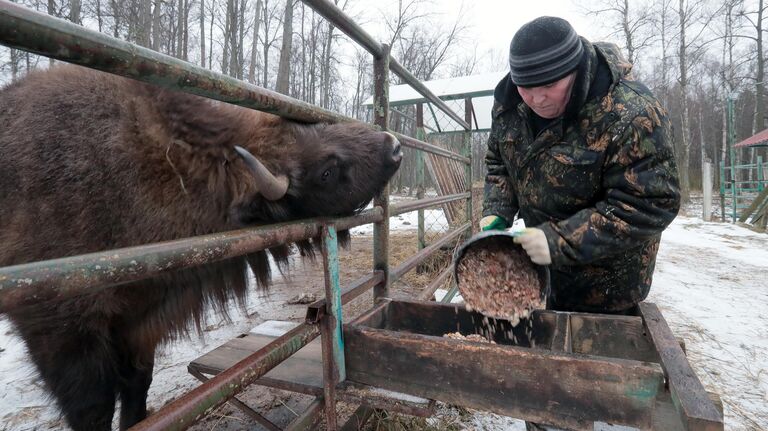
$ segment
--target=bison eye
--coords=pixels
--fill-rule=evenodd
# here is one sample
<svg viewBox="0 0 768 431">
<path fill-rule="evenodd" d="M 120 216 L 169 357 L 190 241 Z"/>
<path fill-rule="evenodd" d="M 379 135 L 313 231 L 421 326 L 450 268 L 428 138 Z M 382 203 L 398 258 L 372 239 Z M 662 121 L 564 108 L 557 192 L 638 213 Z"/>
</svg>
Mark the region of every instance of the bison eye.
<svg viewBox="0 0 768 431">
<path fill-rule="evenodd" d="M 323 181 L 327 181 L 331 173 L 330 169 L 328 169 L 324 171 L 322 175 L 322 179 Z"/>
</svg>

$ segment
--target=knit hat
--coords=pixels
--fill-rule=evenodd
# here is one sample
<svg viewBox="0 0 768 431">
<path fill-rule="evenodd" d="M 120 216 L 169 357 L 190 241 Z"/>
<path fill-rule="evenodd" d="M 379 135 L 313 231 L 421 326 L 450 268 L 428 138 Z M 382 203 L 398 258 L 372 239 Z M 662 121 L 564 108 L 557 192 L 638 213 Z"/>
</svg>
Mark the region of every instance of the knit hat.
<svg viewBox="0 0 768 431">
<path fill-rule="evenodd" d="M 516 33 L 511 41 L 509 59 L 511 80 L 515 85 L 525 87 L 532 87 L 544 85 L 557 81 L 576 69 L 583 55 L 582 43 L 578 35 L 570 24 L 564 19 L 544 16 L 536 19 L 522 26 Z"/>
</svg>

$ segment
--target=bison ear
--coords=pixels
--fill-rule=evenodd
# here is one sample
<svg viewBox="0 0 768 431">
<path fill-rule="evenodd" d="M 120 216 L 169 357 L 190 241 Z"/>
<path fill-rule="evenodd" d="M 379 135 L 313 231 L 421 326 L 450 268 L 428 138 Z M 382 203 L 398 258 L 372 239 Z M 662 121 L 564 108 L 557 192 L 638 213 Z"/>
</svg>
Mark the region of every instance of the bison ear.
<svg viewBox="0 0 768 431">
<path fill-rule="evenodd" d="M 260 161 L 249 152 L 240 146 L 235 146 L 236 151 L 244 161 L 254 177 L 255 183 L 260 194 L 266 199 L 272 201 L 281 199 L 287 192 L 289 185 L 289 180 L 287 176 L 283 174 L 276 176 L 271 173 Z"/>
</svg>

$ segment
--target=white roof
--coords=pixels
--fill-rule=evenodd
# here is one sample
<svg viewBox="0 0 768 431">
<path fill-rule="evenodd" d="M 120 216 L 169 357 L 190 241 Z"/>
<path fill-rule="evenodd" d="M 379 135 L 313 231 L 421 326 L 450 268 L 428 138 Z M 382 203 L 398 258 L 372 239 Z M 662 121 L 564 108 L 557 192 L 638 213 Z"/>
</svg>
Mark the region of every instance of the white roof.
<svg viewBox="0 0 768 431">
<path fill-rule="evenodd" d="M 491 118 L 490 114 L 493 104 L 493 91 L 498 82 L 502 79 L 507 72 L 496 72 L 483 74 L 443 79 L 424 82 L 425 86 L 434 94 L 440 98 L 461 117 L 464 118 L 464 98 L 471 97 L 475 113 L 472 123 L 473 129 L 486 130 L 490 129 Z M 429 128 L 428 133 L 436 131 L 445 132 L 459 131 L 463 129 L 438 108 L 427 102 L 425 98 L 408 84 L 391 86 L 389 87 L 390 107 L 395 109 L 399 106 L 425 103 L 424 114 L 425 127 Z M 374 101 L 372 96 L 365 100 L 364 105 L 370 107 Z M 478 124 L 475 128 L 475 119 Z"/>
</svg>

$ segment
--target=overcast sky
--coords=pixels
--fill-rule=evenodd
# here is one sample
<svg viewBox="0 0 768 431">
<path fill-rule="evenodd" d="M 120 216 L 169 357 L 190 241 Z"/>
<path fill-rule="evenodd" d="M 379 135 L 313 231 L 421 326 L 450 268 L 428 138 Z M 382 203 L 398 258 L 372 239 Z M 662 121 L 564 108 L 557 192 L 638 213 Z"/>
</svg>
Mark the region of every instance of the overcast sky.
<svg viewBox="0 0 768 431">
<path fill-rule="evenodd" d="M 455 21 L 463 9 L 465 21 L 470 27 L 470 35 L 477 47 L 478 54 L 493 50 L 506 55 L 511 38 L 520 26 L 540 16 L 546 15 L 560 17 L 569 21 L 579 34 L 593 40 L 598 40 L 605 31 L 601 31 L 593 23 L 597 21 L 592 17 L 586 17 L 574 0 L 433 0 L 430 8 L 448 28 Z M 376 38 L 381 38 L 385 32 L 381 19 L 382 10 L 389 7 L 393 12 L 397 7 L 397 2 L 393 0 L 348 0 L 347 13 L 355 17 L 364 29 Z M 491 70 L 477 70 L 478 73 L 487 72 Z"/>
</svg>

